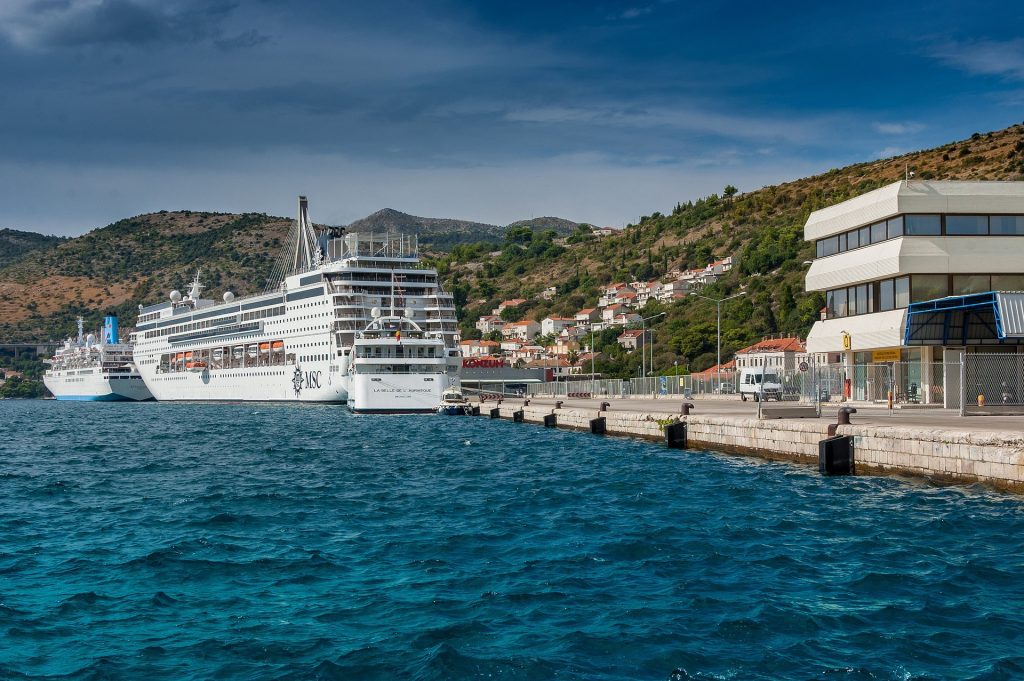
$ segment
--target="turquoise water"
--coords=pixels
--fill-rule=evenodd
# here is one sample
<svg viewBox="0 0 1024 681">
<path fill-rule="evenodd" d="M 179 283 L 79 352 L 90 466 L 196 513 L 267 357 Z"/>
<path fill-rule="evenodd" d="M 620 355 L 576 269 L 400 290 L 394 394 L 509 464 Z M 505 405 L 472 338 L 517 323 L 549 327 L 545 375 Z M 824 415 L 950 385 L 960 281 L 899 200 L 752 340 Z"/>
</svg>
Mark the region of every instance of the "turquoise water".
<svg viewBox="0 0 1024 681">
<path fill-rule="evenodd" d="M 1018 497 L 883 478 L 823 478 L 807 467 L 667 449 L 653 444 L 470 418 L 351 416 L 339 407 L 59 403 L 0 402 L 0 678 L 7 679 L 781 679 L 1007 679 L 1024 677 L 1024 506 Z"/>
</svg>

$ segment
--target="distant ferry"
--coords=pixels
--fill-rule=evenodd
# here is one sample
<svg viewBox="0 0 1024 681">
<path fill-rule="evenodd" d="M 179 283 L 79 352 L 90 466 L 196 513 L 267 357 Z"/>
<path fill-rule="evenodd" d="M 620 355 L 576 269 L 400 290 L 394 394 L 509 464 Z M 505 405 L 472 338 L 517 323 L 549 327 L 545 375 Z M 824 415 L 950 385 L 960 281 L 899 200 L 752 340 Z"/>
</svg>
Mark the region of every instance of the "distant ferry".
<svg viewBox="0 0 1024 681">
<path fill-rule="evenodd" d="M 57 400 L 100 401 L 137 401 L 153 399 L 133 361 L 132 345 L 120 342 L 117 318 L 109 316 L 105 318 L 102 343 L 92 334 L 84 335 L 82 317 L 78 319 L 78 339 L 67 339 L 52 359 L 47 361 L 50 366 L 43 376 L 44 384 Z"/>
<path fill-rule="evenodd" d="M 307 198 L 299 197 L 298 217 L 291 235 L 287 260 L 278 266 L 283 278 L 267 292 L 238 300 L 228 291 L 220 302 L 204 298 L 198 273 L 185 296 L 173 290 L 166 303 L 140 308 L 136 329 L 135 360 L 146 384 L 157 400 L 331 402 L 347 402 L 350 398 L 353 369 L 353 351 L 358 335 L 374 322 L 373 309 L 401 309 L 431 343 L 444 370 L 437 375 L 433 363 L 426 371 L 442 388 L 458 383 L 460 366 L 454 298 L 440 287 L 436 270 L 420 263 L 416 237 L 348 233 L 342 228 L 315 226 L 309 220 Z M 399 411 L 414 393 L 396 388 L 389 403 L 374 402 L 373 411 Z M 406 368 L 415 374 L 425 363 Z"/>
</svg>

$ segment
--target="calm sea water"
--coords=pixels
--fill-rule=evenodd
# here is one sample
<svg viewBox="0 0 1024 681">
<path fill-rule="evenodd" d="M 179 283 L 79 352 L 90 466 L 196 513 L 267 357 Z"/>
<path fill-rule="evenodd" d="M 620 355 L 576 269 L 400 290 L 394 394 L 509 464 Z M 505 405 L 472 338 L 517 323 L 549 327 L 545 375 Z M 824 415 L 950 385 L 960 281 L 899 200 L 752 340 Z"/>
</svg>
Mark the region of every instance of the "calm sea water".
<svg viewBox="0 0 1024 681">
<path fill-rule="evenodd" d="M 699 452 L 669 451 L 656 444 L 590 436 L 478 418 L 351 416 L 341 407 L 3 402 L 0 406 L 0 679 L 859 679 L 1020 678 L 1024 675 L 1024 506 L 1018 497 L 883 478 L 823 479 L 809 468 Z"/>
</svg>

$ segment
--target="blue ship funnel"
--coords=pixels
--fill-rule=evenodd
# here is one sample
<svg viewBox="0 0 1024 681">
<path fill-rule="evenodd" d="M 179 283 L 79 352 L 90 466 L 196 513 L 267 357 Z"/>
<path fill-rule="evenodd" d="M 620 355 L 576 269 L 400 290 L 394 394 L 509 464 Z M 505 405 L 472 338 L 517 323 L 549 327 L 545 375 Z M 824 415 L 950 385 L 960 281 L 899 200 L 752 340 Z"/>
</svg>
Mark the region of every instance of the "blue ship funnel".
<svg viewBox="0 0 1024 681">
<path fill-rule="evenodd" d="M 116 316 L 109 316 L 109 315 L 104 318 L 104 325 L 103 340 L 105 344 L 115 344 L 119 343 L 119 337 L 118 320 Z"/>
</svg>

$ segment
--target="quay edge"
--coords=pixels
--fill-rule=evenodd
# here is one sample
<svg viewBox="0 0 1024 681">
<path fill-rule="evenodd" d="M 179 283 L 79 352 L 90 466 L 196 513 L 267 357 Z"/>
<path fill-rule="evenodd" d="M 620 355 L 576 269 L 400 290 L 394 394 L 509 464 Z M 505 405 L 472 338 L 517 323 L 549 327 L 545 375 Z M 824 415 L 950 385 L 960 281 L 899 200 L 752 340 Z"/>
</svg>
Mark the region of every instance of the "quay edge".
<svg viewBox="0 0 1024 681">
<path fill-rule="evenodd" d="M 1024 493 L 1024 432 L 1010 433 L 868 425 L 838 425 L 837 434 L 853 436 L 857 474 L 922 477 L 943 484 L 983 484 L 1005 492 Z M 501 418 L 512 420 L 514 412 L 522 412 L 524 423 L 543 425 L 545 416 L 557 413 L 556 427 L 589 433 L 591 418 L 605 417 L 607 435 L 627 436 L 656 441 L 664 441 L 664 419 L 675 418 L 688 424 L 689 448 L 814 465 L 818 464 L 818 443 L 827 437 L 830 423 L 825 419 L 789 420 L 763 420 L 722 416 L 681 415 L 655 412 L 563 408 L 555 409 L 550 405 L 525 405 L 508 402 L 480 410 L 487 417 L 491 408 L 497 408 Z"/>
</svg>

